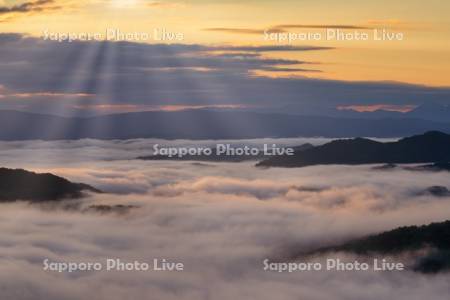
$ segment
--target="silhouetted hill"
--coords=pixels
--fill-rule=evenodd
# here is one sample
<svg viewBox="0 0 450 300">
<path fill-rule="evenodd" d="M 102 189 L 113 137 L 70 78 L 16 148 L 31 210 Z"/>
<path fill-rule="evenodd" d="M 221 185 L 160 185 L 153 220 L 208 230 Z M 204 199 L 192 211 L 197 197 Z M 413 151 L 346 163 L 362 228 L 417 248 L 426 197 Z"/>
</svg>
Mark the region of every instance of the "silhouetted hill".
<svg viewBox="0 0 450 300">
<path fill-rule="evenodd" d="M 423 191 L 418 194 L 421 195 L 430 195 L 438 197 L 450 197 L 450 192 L 447 187 L 443 186 L 430 186 Z"/>
<path fill-rule="evenodd" d="M 407 252 L 411 252 L 426 249 L 430 250 L 416 258 L 416 263 L 414 267 L 417 271 L 426 272 L 436 272 L 450 269 L 450 221 L 446 221 L 441 223 L 433 223 L 428 225 L 420 226 L 401 227 L 393 230 L 359 239 L 353 240 L 338 246 L 322 248 L 311 252 L 305 255 L 311 255 L 330 252 L 349 252 L 361 255 L 396 255 Z M 302 254 L 298 256 L 303 256 L 306 254 Z"/>
<path fill-rule="evenodd" d="M 450 162 L 435 162 L 437 163 L 426 164 L 414 166 L 405 166 L 401 167 L 401 169 L 411 171 L 419 171 L 438 172 L 445 171 L 450 172 Z M 376 170 L 385 171 L 394 170 L 400 167 L 396 164 L 390 163 L 378 166 L 374 166 L 372 169 Z"/>
<path fill-rule="evenodd" d="M 305 116 L 282 114 L 268 114 L 249 112 L 227 111 L 189 110 L 176 112 L 146 112 L 128 113 L 82 118 L 67 118 L 12 111 L 0 111 L 0 140 L 20 140 L 41 139 L 45 140 L 90 138 L 103 139 L 159 138 L 166 139 L 241 139 L 271 137 L 350 137 L 354 136 L 395 137 L 411 135 L 431 130 L 450 132 L 450 123 L 440 123 L 415 119 L 383 118 L 385 119 L 342 118 L 319 116 Z"/>
<path fill-rule="evenodd" d="M 433 223 L 429 225 L 402 227 L 379 234 L 348 242 L 342 245 L 338 246 L 321 249 L 320 251 L 343 251 L 352 252 L 358 254 L 369 254 L 374 252 L 384 254 L 395 254 L 407 251 L 419 250 L 424 247 L 430 247 L 443 250 L 450 250 L 450 220 L 442 223 Z"/>
<path fill-rule="evenodd" d="M 407 169 L 409 170 L 418 171 L 430 171 L 434 172 L 445 171 L 450 171 L 450 162 L 439 162 L 437 163 L 429 164 L 412 167 L 408 167 Z"/>
<path fill-rule="evenodd" d="M 259 163 L 258 166 L 274 167 L 299 167 L 323 164 L 365 164 L 384 163 L 388 164 L 403 163 L 450 162 L 450 135 L 441 132 L 431 131 L 424 134 L 405 138 L 395 142 L 384 143 L 362 138 L 349 139 L 343 140 L 336 140 L 318 147 L 299 152 L 294 152 L 294 156 L 286 156 L 274 157 L 266 160 Z"/>
<path fill-rule="evenodd" d="M 7 202 L 19 200 L 32 201 L 30 202 L 53 201 L 68 198 L 79 198 L 84 196 L 83 192 L 100 192 L 100 191 L 88 185 L 80 183 L 73 183 L 63 178 L 48 173 L 44 174 L 39 174 L 20 169 L 14 169 L 0 168 L 0 202 Z"/>
</svg>

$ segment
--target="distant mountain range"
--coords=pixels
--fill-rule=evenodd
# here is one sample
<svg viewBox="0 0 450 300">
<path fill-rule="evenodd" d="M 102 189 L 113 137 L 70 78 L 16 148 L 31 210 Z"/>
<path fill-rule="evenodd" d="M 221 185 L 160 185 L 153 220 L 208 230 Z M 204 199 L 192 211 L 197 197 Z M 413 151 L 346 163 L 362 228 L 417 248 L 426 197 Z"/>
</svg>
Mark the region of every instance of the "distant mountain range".
<svg viewBox="0 0 450 300">
<path fill-rule="evenodd" d="M 0 168 L 0 202 L 10 202 L 20 200 L 34 202 L 53 201 L 65 199 L 72 199 L 84 197 L 85 192 L 92 192 L 99 193 L 100 191 L 86 184 L 78 183 L 73 183 L 65 179 L 49 173 L 43 174 L 39 174 L 20 169 L 14 169 Z"/>
<path fill-rule="evenodd" d="M 450 135 L 436 131 L 431 131 L 424 134 L 401 139 L 396 142 L 390 142 L 384 143 L 362 138 L 336 140 L 313 148 L 302 151 L 295 151 L 293 156 L 279 156 L 268 159 L 258 163 L 258 166 L 269 167 L 301 167 L 315 165 L 342 164 L 364 164 L 387 163 L 393 164 L 398 163 L 423 163 L 434 162 L 445 163 L 450 162 Z"/>
<path fill-rule="evenodd" d="M 396 137 L 412 135 L 432 130 L 437 130 L 450 133 L 450 122 L 436 122 L 427 120 L 404 118 L 386 118 L 382 119 L 329 117 L 323 116 L 301 116 L 297 115 L 228 111 L 189 110 L 176 112 L 144 112 L 117 114 L 82 118 L 78 117 L 63 117 L 12 111 L 0 111 L 0 140 L 22 140 L 41 139 L 45 140 L 90 138 L 103 139 L 159 138 L 166 139 L 241 139 L 271 137 L 327 137 L 334 138 L 360 136 L 371 137 Z"/>
<path fill-rule="evenodd" d="M 421 171 L 434 172 L 438 172 L 445 171 L 450 172 L 450 162 L 438 162 L 434 163 L 415 166 L 402 166 L 400 167 L 395 164 L 391 163 L 373 167 L 374 170 L 385 170 L 383 171 L 393 170 L 399 168 L 410 171 Z"/>
</svg>

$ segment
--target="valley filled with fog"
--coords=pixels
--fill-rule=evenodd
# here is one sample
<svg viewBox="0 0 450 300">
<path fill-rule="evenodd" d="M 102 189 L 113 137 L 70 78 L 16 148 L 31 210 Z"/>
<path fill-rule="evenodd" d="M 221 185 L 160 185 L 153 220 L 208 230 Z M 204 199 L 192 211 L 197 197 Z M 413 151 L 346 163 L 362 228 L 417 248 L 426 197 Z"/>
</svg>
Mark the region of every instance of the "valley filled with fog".
<svg viewBox="0 0 450 300">
<path fill-rule="evenodd" d="M 189 145 L 209 145 L 223 141 L 172 141 L 138 139 L 130 140 L 101 141 L 97 140 L 0 142 L 0 167 L 21 168 L 40 173 L 48 172 L 76 182 L 86 183 L 104 192 L 81 199 L 43 205 L 30 204 L 22 202 L 0 204 L 0 226 L 2 233 L 0 244 L 0 288 L 4 299 L 89 299 L 95 290 L 95 299 L 213 299 L 217 300 L 238 299 L 398 299 L 448 299 L 450 278 L 447 273 L 425 275 L 408 269 L 401 272 L 338 272 L 330 271 L 280 273 L 263 270 L 265 259 L 283 259 L 298 253 L 341 243 L 353 239 L 403 226 L 428 224 L 447 220 L 450 213 L 450 197 L 424 193 L 430 186 L 449 186 L 449 172 L 416 172 L 404 169 L 374 169 L 373 165 L 347 166 L 330 165 L 299 168 L 256 168 L 256 161 L 242 162 L 144 161 L 135 158 L 151 153 L 152 146 L 156 143 L 174 146 Z M 43 260 L 87 262 L 102 260 L 106 258 L 152 262 L 154 258 L 183 262 L 183 272 L 87 272 L 57 273 L 43 270 Z M 328 139 L 263 139 L 244 141 L 226 141 L 234 144 L 259 145 L 271 143 L 288 146 L 297 146 L 305 143 L 324 144 Z M 132 208 L 125 213 L 106 213 L 67 209 L 67 202 L 78 202 L 81 207 L 91 205 L 126 205 Z M 336 257 L 344 259 L 365 259 L 337 253 Z M 405 257 L 394 257 L 400 261 L 409 262 Z"/>
</svg>

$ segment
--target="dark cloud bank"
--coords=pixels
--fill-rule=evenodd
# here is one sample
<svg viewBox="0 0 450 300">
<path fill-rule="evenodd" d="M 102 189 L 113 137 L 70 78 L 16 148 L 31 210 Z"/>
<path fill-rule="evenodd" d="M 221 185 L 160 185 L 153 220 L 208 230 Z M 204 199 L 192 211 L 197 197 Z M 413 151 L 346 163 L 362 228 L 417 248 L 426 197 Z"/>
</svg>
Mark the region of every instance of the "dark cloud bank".
<svg viewBox="0 0 450 300">
<path fill-rule="evenodd" d="M 288 69 L 311 71 L 320 71 L 320 62 L 277 58 L 277 52 L 296 51 L 333 51 L 333 48 L 304 46 L 272 46 L 250 47 L 215 46 L 172 44 L 174 45 L 151 45 L 121 42 L 54 42 L 26 37 L 16 34 L 0 34 L 0 83 L 10 95 L 20 93 L 22 97 L 7 96 L 2 100 L 1 108 L 20 108 L 57 114 L 75 110 L 94 108 L 99 105 L 121 104 L 141 106 L 182 105 L 240 105 L 252 110 L 266 110 L 296 113 L 322 114 L 339 106 L 357 104 L 363 105 L 384 103 L 418 105 L 425 103 L 445 103 L 450 95 L 449 88 L 436 88 L 392 82 L 351 82 L 311 79 L 305 77 L 285 78 L 272 78 L 256 76 L 255 71 L 284 71 Z M 92 95 L 92 97 L 67 98 L 63 96 L 51 97 L 50 93 L 73 95 Z"/>
</svg>

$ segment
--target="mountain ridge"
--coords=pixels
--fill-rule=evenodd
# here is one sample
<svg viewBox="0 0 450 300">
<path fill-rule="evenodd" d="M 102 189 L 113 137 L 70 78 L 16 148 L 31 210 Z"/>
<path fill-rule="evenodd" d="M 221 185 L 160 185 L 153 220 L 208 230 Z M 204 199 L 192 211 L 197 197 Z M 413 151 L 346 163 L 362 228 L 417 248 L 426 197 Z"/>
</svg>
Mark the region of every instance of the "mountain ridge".
<svg viewBox="0 0 450 300">
<path fill-rule="evenodd" d="M 322 116 L 306 116 L 283 114 L 233 111 L 190 110 L 174 112 L 140 112 L 84 117 L 64 117 L 13 111 L 0 111 L 0 140 L 73 140 L 87 138 L 108 140 L 117 139 L 149 138 L 174 139 L 190 139 L 194 140 L 209 139 L 238 139 L 261 138 L 319 137 L 339 138 L 355 136 L 388 137 L 397 137 L 416 134 L 431 130 L 437 130 L 450 133 L 450 123 L 441 123 L 416 119 L 381 119 L 377 120 L 365 119 L 341 118 Z"/>
<path fill-rule="evenodd" d="M 18 169 L 0 168 L 0 202 L 8 202 L 21 201 L 19 200 L 34 202 L 55 201 L 65 199 L 75 199 L 84 197 L 86 192 L 102 193 L 101 191 L 89 185 L 82 183 L 74 183 L 64 178 L 48 173 L 38 173 L 27 171 L 23 169 Z"/>
<path fill-rule="evenodd" d="M 430 131 L 423 134 L 403 138 L 395 142 L 388 142 L 384 143 L 363 138 L 345 139 L 335 140 L 320 146 L 319 146 L 299 152 L 295 151 L 293 156 L 282 156 L 270 158 L 257 164 L 257 166 L 264 167 L 302 167 L 316 165 L 339 164 L 346 164 L 350 165 L 382 163 L 387 164 L 411 163 L 450 162 L 450 135 L 437 131 Z"/>
<path fill-rule="evenodd" d="M 343 252 L 352 253 L 365 256 L 384 255 L 398 255 L 406 253 L 413 253 L 413 260 L 412 269 L 417 272 L 428 273 L 436 273 L 450 270 L 450 220 L 442 222 L 437 222 L 419 226 L 405 226 L 360 238 L 351 240 L 339 245 L 320 248 L 306 253 L 297 253 L 292 255 L 292 259 L 297 259 L 320 254 Z"/>
</svg>

